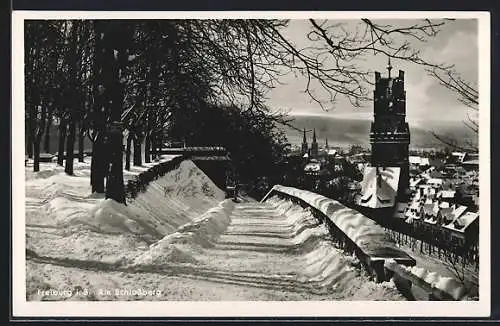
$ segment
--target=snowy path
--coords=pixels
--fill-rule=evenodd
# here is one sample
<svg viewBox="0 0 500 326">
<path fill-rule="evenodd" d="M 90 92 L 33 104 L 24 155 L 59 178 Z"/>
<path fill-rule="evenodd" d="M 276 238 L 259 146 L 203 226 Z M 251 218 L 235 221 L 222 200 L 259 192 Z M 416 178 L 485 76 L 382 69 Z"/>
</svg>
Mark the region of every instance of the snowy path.
<svg viewBox="0 0 500 326">
<path fill-rule="evenodd" d="M 200 273 L 201 269 L 191 277 L 221 284 L 229 284 L 254 288 L 250 297 L 255 298 L 259 289 L 263 289 L 258 298 L 262 300 L 351 300 L 389 299 L 386 295 L 390 295 L 391 299 L 401 299 L 394 289 L 368 281 L 355 267 L 356 262 L 332 246 L 326 228 L 318 224 L 309 211 L 291 205 L 283 200 L 276 204 L 249 202 L 237 204 L 232 212 L 231 221 L 227 229 L 218 239 L 214 247 L 201 254 L 193 257 L 211 268 Z"/>
<path fill-rule="evenodd" d="M 235 204 L 230 215 L 230 224 L 211 246 L 194 246 L 190 243 L 175 244 L 179 252 L 191 256 L 193 261 L 186 263 L 173 261 L 167 264 L 133 265 L 122 265 L 114 263 L 80 261 L 68 259 L 48 259 L 41 257 L 31 257 L 28 263 L 34 277 L 64 281 L 67 287 L 92 287 L 92 300 L 209 300 L 214 301 L 225 300 L 404 300 L 390 284 L 376 284 L 359 273 L 356 260 L 347 256 L 332 246 L 326 228 L 318 224 L 309 211 L 282 201 L 276 201 L 274 205 L 267 203 L 246 202 Z M 160 291 L 162 295 L 141 297 L 103 293 L 101 289 L 140 289 Z M 72 300 L 87 299 L 72 297 Z"/>
<path fill-rule="evenodd" d="M 126 206 L 91 195 L 88 182 L 89 162 L 76 165 L 75 176 L 66 176 L 60 167 L 48 164 L 40 173 L 26 175 L 26 295 L 29 300 L 143 300 L 176 301 L 333 300 L 404 300 L 391 283 L 376 284 L 360 273 L 357 260 L 334 247 L 327 228 L 319 223 L 310 211 L 285 200 L 271 198 L 264 203 L 247 200 L 237 203 L 224 199 L 224 194 L 191 161 L 185 161 L 178 168 L 150 184 L 147 191 L 140 195 Z M 71 295 L 50 294 L 45 290 L 65 291 Z"/>
</svg>

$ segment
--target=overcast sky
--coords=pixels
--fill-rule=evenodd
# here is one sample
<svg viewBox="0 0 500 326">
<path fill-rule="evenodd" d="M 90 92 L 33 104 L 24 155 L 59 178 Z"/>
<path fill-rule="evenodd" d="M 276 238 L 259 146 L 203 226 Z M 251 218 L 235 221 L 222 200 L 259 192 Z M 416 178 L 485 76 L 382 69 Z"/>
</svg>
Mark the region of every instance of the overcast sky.
<svg viewBox="0 0 500 326">
<path fill-rule="evenodd" d="M 407 120 L 413 124 L 421 125 L 423 120 L 429 119 L 436 120 L 451 120 L 462 121 L 466 117 L 467 109 L 456 98 L 454 94 L 442 86 L 432 77 L 427 75 L 423 67 L 413 64 L 392 59 L 393 73 L 401 69 L 405 71 L 405 80 L 407 95 Z M 453 64 L 466 80 L 477 83 L 478 73 L 478 47 L 477 40 L 478 32 L 477 19 L 461 19 L 447 22 L 445 26 L 441 27 L 438 35 L 426 43 L 419 43 L 414 45 L 421 51 L 423 57 L 429 60 Z M 339 99 L 334 108 L 328 112 L 324 112 L 318 104 L 311 101 L 308 95 L 304 93 L 305 78 L 288 75 L 282 80 L 287 84 L 283 86 L 278 86 L 268 94 L 269 99 L 267 102 L 273 109 L 282 108 L 289 110 L 291 114 L 315 114 L 341 116 L 351 118 L 372 119 L 373 106 L 370 102 L 363 108 L 354 108 L 347 99 Z M 308 44 L 306 34 L 310 29 L 309 20 L 292 20 L 284 33 L 290 39 L 300 47 Z M 386 75 L 387 58 L 381 55 L 368 57 L 366 63 L 370 69 L 379 71 Z M 378 23 L 408 26 L 408 21 L 375 21 Z M 359 22 L 347 21 L 348 26 L 354 26 Z"/>
</svg>

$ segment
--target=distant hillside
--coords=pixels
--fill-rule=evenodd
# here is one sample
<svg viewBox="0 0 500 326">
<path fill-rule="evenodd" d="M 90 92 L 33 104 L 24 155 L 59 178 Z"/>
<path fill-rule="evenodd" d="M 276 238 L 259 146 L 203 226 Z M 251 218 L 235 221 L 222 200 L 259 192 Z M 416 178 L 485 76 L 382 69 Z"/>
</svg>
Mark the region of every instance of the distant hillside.
<svg viewBox="0 0 500 326">
<path fill-rule="evenodd" d="M 316 128 L 317 139 L 320 144 L 324 144 L 326 138 L 328 138 L 329 144 L 333 146 L 344 146 L 352 144 L 357 144 L 365 146 L 369 146 L 369 133 L 371 121 L 367 120 L 339 118 L 326 116 L 309 116 L 302 115 L 298 116 L 293 116 L 294 120 L 293 125 L 301 129 L 305 128 L 309 130 Z M 455 139 L 464 143 L 469 140 L 477 143 L 477 135 L 473 134 L 466 126 L 459 122 L 435 121 L 428 121 L 425 128 L 410 125 L 411 141 L 410 146 L 414 148 L 441 148 L 445 146 L 432 135 L 431 131 Z M 286 134 L 289 142 L 293 144 L 300 144 L 302 141 L 302 133 L 287 126 L 283 126 L 282 129 Z M 310 143 L 312 139 L 312 133 L 307 133 L 308 141 Z"/>
</svg>

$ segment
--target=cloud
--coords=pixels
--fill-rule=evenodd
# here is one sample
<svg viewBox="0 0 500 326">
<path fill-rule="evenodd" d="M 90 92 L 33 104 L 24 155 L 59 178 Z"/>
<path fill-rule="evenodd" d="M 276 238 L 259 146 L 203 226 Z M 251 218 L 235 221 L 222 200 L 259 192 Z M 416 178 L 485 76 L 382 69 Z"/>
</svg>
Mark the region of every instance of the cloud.
<svg viewBox="0 0 500 326">
<path fill-rule="evenodd" d="M 396 71 L 400 69 L 405 71 L 405 79 L 407 94 L 407 117 L 416 123 L 428 120 L 446 120 L 461 121 L 466 118 L 467 109 L 457 99 L 455 94 L 440 85 L 438 81 L 429 76 L 423 67 L 411 63 L 395 60 L 391 63 Z M 476 83 L 478 76 L 478 65 L 477 20 L 456 20 L 445 25 L 436 38 L 432 39 L 425 43 L 419 42 L 413 45 L 420 50 L 423 57 L 433 61 L 442 62 L 455 65 L 457 69 L 466 80 Z M 354 108 L 345 98 L 339 99 L 332 111 L 325 113 L 317 103 L 312 102 L 308 95 L 303 92 L 306 84 L 305 78 L 300 76 L 296 78 L 291 75 L 284 77 L 286 85 L 277 87 L 269 93 L 268 105 L 274 108 L 288 108 L 293 114 L 339 115 L 352 118 L 371 118 L 373 111 L 373 107 L 370 102 L 364 108 Z M 307 41 L 306 37 L 309 26 L 307 21 L 292 21 L 290 28 L 285 34 L 299 46 L 307 46 Z M 382 55 L 367 57 L 364 63 L 370 69 L 385 73 L 386 59 Z M 349 25 L 353 25 L 351 20 Z"/>
</svg>

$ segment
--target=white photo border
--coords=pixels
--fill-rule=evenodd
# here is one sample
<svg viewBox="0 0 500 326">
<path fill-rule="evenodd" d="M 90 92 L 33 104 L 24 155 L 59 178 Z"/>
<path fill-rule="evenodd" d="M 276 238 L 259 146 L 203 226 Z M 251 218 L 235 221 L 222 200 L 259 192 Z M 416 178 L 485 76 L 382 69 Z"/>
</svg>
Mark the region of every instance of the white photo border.
<svg viewBox="0 0 500 326">
<path fill-rule="evenodd" d="M 490 76 L 490 44 L 490 12 L 443 12 L 436 11 L 394 12 L 371 12 L 349 11 L 338 12 L 306 11 L 182 11 L 172 12 L 150 11 L 12 11 L 12 201 L 12 317 L 225 317 L 486 317 L 490 315 L 491 304 L 490 237 Z M 357 19 L 362 17 L 376 19 L 449 18 L 464 19 L 478 19 L 479 75 L 479 109 L 480 207 L 480 226 L 479 301 L 440 302 L 436 301 L 402 302 L 360 301 L 303 301 L 281 302 L 269 301 L 193 302 L 187 301 L 133 302 L 35 302 L 26 300 L 25 209 L 25 203 L 24 138 L 24 21 L 28 19 L 142 19 L 275 18 L 300 19 L 310 18 Z"/>
</svg>

